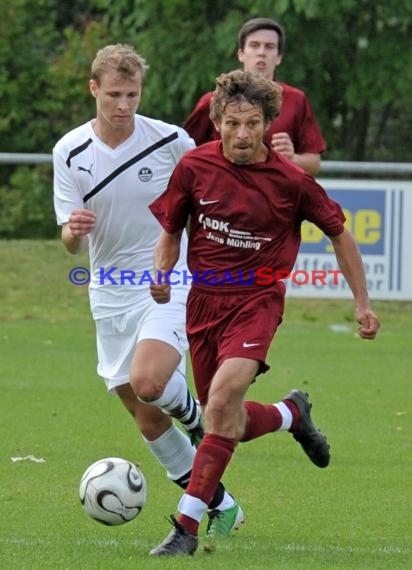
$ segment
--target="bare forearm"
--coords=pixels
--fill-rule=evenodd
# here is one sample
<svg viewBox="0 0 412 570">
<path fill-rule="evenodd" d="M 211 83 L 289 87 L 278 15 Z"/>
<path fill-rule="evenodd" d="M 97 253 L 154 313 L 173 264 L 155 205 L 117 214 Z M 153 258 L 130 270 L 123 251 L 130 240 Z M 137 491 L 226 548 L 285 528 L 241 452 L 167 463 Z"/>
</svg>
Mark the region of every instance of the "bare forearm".
<svg viewBox="0 0 412 570">
<path fill-rule="evenodd" d="M 316 176 L 319 172 L 321 163 L 319 155 L 311 153 L 297 154 L 295 153 L 292 158 L 293 162 L 294 162 L 312 176 Z"/>
<path fill-rule="evenodd" d="M 380 326 L 379 319 L 370 306 L 364 269 L 361 257 L 355 241 L 352 235 L 345 230 L 342 234 L 331 239 L 336 255 L 338 262 L 343 274 L 351 289 L 355 300 L 355 311 L 356 319 L 359 324 L 358 331 L 359 336 L 366 340 L 371 340 L 375 338 Z"/>
<path fill-rule="evenodd" d="M 320 154 L 307 152 L 299 154 L 295 152 L 294 144 L 290 136 L 287 132 L 279 132 L 272 135 L 271 143 L 274 150 L 285 156 L 306 171 L 310 175 L 314 176 L 320 171 Z"/>
<path fill-rule="evenodd" d="M 162 231 L 154 251 L 154 268 L 157 276 L 160 272 L 162 276 L 161 283 L 152 285 L 150 287 L 150 292 L 154 300 L 158 303 L 166 303 L 170 301 L 171 289 L 169 281 L 167 279 L 163 280 L 163 275 L 173 269 L 179 257 L 180 251 L 180 244 L 182 231 L 172 234 Z"/>
<path fill-rule="evenodd" d="M 180 246 L 182 230 L 174 234 L 170 234 L 164 231 L 161 234 L 154 251 L 154 260 L 155 272 L 160 271 L 163 273 L 172 270 L 179 258 L 180 252 Z"/>
<path fill-rule="evenodd" d="M 78 209 L 72 211 L 68 222 L 63 225 L 62 230 L 61 237 L 64 245 L 70 253 L 75 254 L 79 252 L 80 250 L 85 249 L 88 243 L 88 234 L 95 228 L 96 220 L 96 215 L 94 212 L 84 209 Z"/>
<path fill-rule="evenodd" d="M 64 224 L 62 228 L 61 237 L 63 243 L 67 251 L 72 254 L 76 254 L 78 253 L 87 247 L 87 236 L 76 236 L 71 232 L 69 224 Z"/>
<path fill-rule="evenodd" d="M 336 237 L 331 239 L 334 248 L 338 263 L 343 274 L 352 291 L 356 305 L 363 307 L 369 306 L 369 302 L 364 267 L 358 248 L 354 239 L 350 233 L 345 230 L 343 233 Z"/>
</svg>

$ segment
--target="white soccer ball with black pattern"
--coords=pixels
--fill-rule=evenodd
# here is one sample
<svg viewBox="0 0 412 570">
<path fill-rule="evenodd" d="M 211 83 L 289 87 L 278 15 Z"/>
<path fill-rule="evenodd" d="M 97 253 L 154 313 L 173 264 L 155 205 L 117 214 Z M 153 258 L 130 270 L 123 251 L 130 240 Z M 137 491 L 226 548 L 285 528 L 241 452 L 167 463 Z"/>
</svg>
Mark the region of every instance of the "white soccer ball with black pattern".
<svg viewBox="0 0 412 570">
<path fill-rule="evenodd" d="M 119 458 L 112 457 L 99 460 L 88 467 L 81 478 L 79 492 L 80 500 L 84 510 L 91 518 L 105 525 L 122 525 L 136 518 L 144 507 L 147 497 L 147 486 L 145 478 L 139 467 L 127 460 Z"/>
</svg>

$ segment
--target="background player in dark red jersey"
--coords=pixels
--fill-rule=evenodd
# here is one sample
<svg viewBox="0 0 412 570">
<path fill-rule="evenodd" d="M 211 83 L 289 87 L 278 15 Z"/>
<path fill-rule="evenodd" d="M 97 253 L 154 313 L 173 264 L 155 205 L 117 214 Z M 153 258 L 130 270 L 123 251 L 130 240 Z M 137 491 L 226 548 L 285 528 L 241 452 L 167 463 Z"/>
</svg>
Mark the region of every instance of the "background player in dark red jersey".
<svg viewBox="0 0 412 570">
<path fill-rule="evenodd" d="M 263 142 L 265 130 L 279 111 L 280 89 L 275 83 L 258 74 L 238 70 L 219 77 L 211 108 L 211 115 L 222 140 L 208 143 L 187 152 L 179 162 L 170 179 L 167 190 L 150 207 L 164 228 L 155 250 L 155 270 L 166 272 L 173 268 L 179 255 L 181 234 L 191 216 L 188 264 L 193 274 L 201 275 L 213 268 L 218 279 L 228 271 L 253 271 L 262 266 L 270 267 L 277 271 L 290 271 L 295 262 L 300 242 L 300 225 L 306 219 L 317 225 L 331 240 L 340 268 L 353 293 L 359 337 L 366 339 L 374 339 L 381 324 L 370 306 L 362 261 L 353 236 L 343 227 L 344 216 L 340 206 L 329 198 L 324 190 L 313 178 Z M 198 544 L 198 528 L 213 493 L 229 462 L 238 442 L 249 441 L 268 433 L 283 430 L 290 431 L 313 463 L 322 469 L 329 464 L 330 457 L 327 439 L 313 424 L 308 394 L 294 389 L 275 405 L 243 400 L 248 388 L 258 374 L 267 371 L 266 355 L 283 313 L 285 288 L 282 282 L 263 287 L 256 283 L 238 284 L 217 279 L 218 285 L 212 286 L 200 281 L 192 283 L 187 309 L 187 329 L 196 388 L 205 414 L 205 435 L 197 451 L 189 484 L 178 506 L 179 516 L 170 518 L 174 527 L 165 541 L 151 551 L 152 555 L 194 554 Z M 157 303 L 168 302 L 171 286 L 163 283 L 152 287 L 152 294 Z"/>
<path fill-rule="evenodd" d="M 320 154 L 326 150 L 326 145 L 307 97 L 301 90 L 284 83 L 278 82 L 282 89 L 282 101 L 279 115 L 271 124 L 265 135 L 265 142 L 272 145 L 275 150 L 283 154 L 314 176 L 320 171 Z M 261 73 L 268 79 L 273 79 L 276 68 L 281 64 L 283 58 L 285 42 L 285 33 L 282 27 L 275 21 L 265 18 L 257 18 L 247 21 L 239 32 L 238 41 L 238 59 L 243 65 L 244 71 L 255 71 Z M 219 138 L 219 134 L 214 127 L 209 115 L 212 91 L 202 96 L 183 125 L 185 129 L 195 141 L 197 145 Z"/>
</svg>

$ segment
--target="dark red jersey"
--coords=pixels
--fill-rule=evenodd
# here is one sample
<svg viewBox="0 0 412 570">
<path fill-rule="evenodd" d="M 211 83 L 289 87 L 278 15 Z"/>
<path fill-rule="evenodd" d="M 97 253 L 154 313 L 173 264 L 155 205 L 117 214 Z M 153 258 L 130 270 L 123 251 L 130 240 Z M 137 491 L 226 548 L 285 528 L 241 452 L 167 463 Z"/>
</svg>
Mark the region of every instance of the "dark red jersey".
<svg viewBox="0 0 412 570">
<path fill-rule="evenodd" d="M 301 223 L 305 220 L 313 221 L 326 235 L 333 236 L 340 234 L 343 230 L 344 215 L 339 205 L 330 199 L 323 188 L 309 175 L 281 155 L 270 149 L 266 161 L 248 165 L 234 165 L 223 156 L 221 141 L 213 141 L 187 152 L 177 165 L 164 194 L 151 204 L 150 209 L 168 233 L 174 233 L 185 227 L 190 216 L 188 267 L 198 277 L 208 272 L 216 279 L 215 284 L 239 288 L 246 284 L 237 280 L 240 274 L 245 282 L 252 271 L 256 275 L 258 268 L 269 267 L 274 275 L 278 271 L 292 271 L 301 242 L 300 231 Z"/>
<path fill-rule="evenodd" d="M 270 125 L 265 135 L 264 142 L 269 145 L 273 134 L 287 131 L 293 143 L 295 152 L 299 154 L 310 153 L 320 154 L 326 150 L 326 145 L 319 127 L 316 121 L 310 104 L 305 94 L 300 90 L 284 83 L 278 82 L 282 89 L 282 100 L 280 114 Z M 198 145 L 221 138 L 209 117 L 210 103 L 213 93 L 209 92 L 202 96 L 192 112 L 186 120 L 183 126 Z"/>
</svg>

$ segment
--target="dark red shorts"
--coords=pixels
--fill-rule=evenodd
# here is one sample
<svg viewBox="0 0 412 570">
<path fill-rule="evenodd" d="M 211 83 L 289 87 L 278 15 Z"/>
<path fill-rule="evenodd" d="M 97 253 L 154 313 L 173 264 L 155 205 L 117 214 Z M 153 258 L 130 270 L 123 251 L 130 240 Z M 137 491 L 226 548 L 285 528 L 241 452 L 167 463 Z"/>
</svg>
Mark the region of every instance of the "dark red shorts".
<svg viewBox="0 0 412 570">
<path fill-rule="evenodd" d="M 282 318 L 284 307 L 285 286 L 280 282 L 276 287 L 231 293 L 211 290 L 205 291 L 193 286 L 189 294 L 187 309 L 187 331 L 194 378 L 197 394 L 201 404 L 206 404 L 211 382 L 216 371 L 226 358 L 237 357 L 252 359 L 260 362 L 259 373 L 266 372 L 269 368 L 265 361 L 269 347 Z"/>
</svg>

